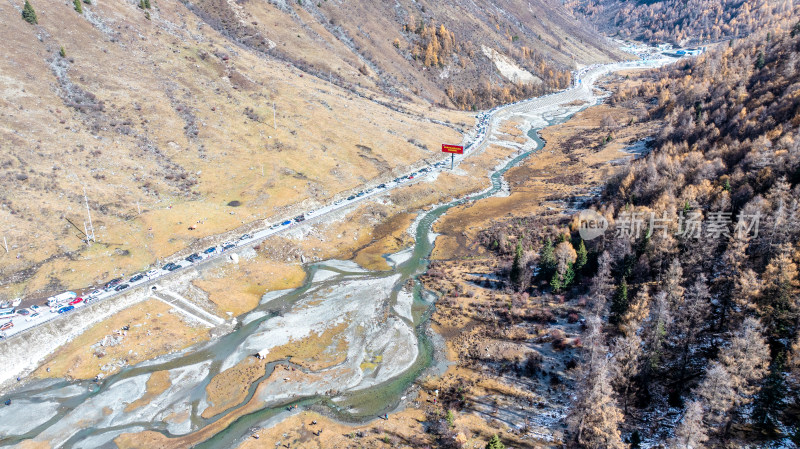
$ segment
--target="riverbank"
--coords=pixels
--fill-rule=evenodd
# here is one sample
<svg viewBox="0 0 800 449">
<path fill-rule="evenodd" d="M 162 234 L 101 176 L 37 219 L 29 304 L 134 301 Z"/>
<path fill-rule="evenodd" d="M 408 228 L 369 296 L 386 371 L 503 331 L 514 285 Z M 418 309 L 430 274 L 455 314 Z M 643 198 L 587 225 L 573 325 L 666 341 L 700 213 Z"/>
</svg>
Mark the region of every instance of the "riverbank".
<svg viewBox="0 0 800 449">
<path fill-rule="evenodd" d="M 271 409 L 261 412 L 266 401 L 270 401 L 268 407 L 275 407 L 300 398 L 317 396 L 332 397 L 334 404 L 347 404 L 347 389 L 377 386 L 397 377 L 404 369 L 403 357 L 388 358 L 398 355 L 398 350 L 414 347 L 414 343 L 407 343 L 390 349 L 378 335 L 386 335 L 385 329 L 394 328 L 394 323 L 403 322 L 408 314 L 398 294 L 406 285 L 402 278 L 392 279 L 393 273 L 364 272 L 356 266 L 339 264 L 331 271 L 338 274 L 319 276 L 313 271 L 306 287 L 283 299 L 271 298 L 253 313 L 264 313 L 256 318 L 243 317 L 244 326 L 233 333 L 178 357 L 123 372 L 120 376 L 110 379 L 92 399 L 92 405 L 107 404 L 110 410 L 104 417 L 98 416 L 89 420 L 79 412 L 80 407 L 58 419 L 58 424 L 39 434 L 35 439 L 70 446 L 89 438 L 98 438 L 101 434 L 112 439 L 118 435 L 119 442 L 145 447 L 164 431 L 156 424 L 168 416 L 185 414 L 185 409 L 178 405 L 188 397 L 195 398 L 187 419 L 171 427 L 169 433 L 186 437 L 169 439 L 169 445 L 203 441 L 213 435 L 218 434 L 243 415 L 255 425 L 270 417 Z M 334 365 L 316 366 L 319 371 L 307 373 L 301 368 L 310 366 L 299 361 L 299 371 L 290 364 L 273 365 L 265 373 L 265 381 L 253 382 L 242 399 L 220 417 L 204 418 L 200 416 L 210 405 L 204 393 L 214 378 L 255 353 L 266 349 L 270 353 L 277 352 L 280 347 L 310 339 L 318 339 L 324 335 L 325 328 L 337 323 L 345 323 L 355 332 L 345 332 L 348 355 L 344 366 L 333 359 L 328 362 Z M 202 380 L 175 388 L 176 382 L 151 402 L 155 405 L 145 414 L 139 413 L 135 421 L 122 409 L 112 405 L 115 398 L 119 400 L 120 385 L 137 386 L 130 395 L 132 401 L 146 394 L 146 385 L 151 372 L 169 370 L 171 379 L 190 367 Z M 401 393 L 415 377 L 404 378 L 402 374 L 400 384 L 392 380 L 391 394 L 384 397 L 380 390 L 374 390 L 377 402 L 368 405 L 367 409 L 343 410 L 348 413 L 363 413 L 373 407 L 377 410 L 396 400 L 392 395 Z M 366 298 L 370 307 L 356 307 L 358 313 L 368 310 L 380 313 L 379 326 L 372 328 L 370 319 L 352 327 L 350 317 L 355 310 L 341 307 L 360 303 L 355 296 Z M 370 284 L 365 284 L 362 294 L 353 294 L 349 301 L 336 305 L 335 299 L 349 299 L 340 288 L 351 289 L 357 277 L 365 277 L 364 281 L 387 282 L 393 286 L 387 294 L 386 288 L 375 288 Z M 323 327 L 286 325 L 283 329 L 291 332 L 286 336 L 281 336 L 281 326 L 271 326 L 282 320 L 291 321 L 303 316 L 323 319 L 327 325 Z M 514 390 L 503 387 L 501 381 L 489 379 L 479 385 L 479 396 L 491 395 L 495 392 L 515 395 Z M 431 413 L 444 412 L 432 399 L 436 399 L 429 387 L 443 380 L 430 379 L 421 381 L 420 401 L 431 400 Z M 489 145 L 479 156 L 486 156 L 497 162 L 502 154 L 508 155 L 520 150 L 501 145 Z M 425 241 L 433 221 L 423 219 L 415 239 L 418 244 Z M 411 315 L 416 323 L 423 318 L 419 311 L 427 308 L 418 298 L 412 305 Z M 473 426 L 474 414 L 465 413 L 456 417 L 465 426 Z M 405 277 L 415 274 L 417 261 L 405 270 L 402 265 L 397 268 Z M 430 253 L 427 246 L 409 260 L 424 258 Z M 326 307 L 341 313 L 331 322 L 332 315 L 319 312 Z M 78 432 L 63 430 L 79 423 L 75 420 L 80 417 L 82 430 Z M 477 442 L 487 435 L 488 430 L 478 434 L 470 433 Z M 151 422 L 152 430 L 140 429 L 140 422 Z M 334 344 L 321 344 L 317 353 L 324 352 Z M 441 317 L 434 316 L 433 321 L 436 326 L 443 326 Z M 293 395 L 287 395 L 285 382 L 290 382 Z M 521 135 L 511 136 L 520 145 Z M 504 191 L 498 178 L 497 192 Z M 310 329 L 314 332 L 296 333 L 301 329 Z M 101 430 L 114 425 L 114 432 Z M 232 434 L 227 437 L 240 438 L 239 434 Z M 500 311 L 503 303 L 497 302 Z M 442 379 L 453 378 L 448 374 Z M 211 365 L 204 363 L 207 357 Z M 370 345 L 378 350 L 369 350 Z M 332 387 L 339 391 L 331 392 Z M 314 297 L 315 292 L 322 294 Z M 440 391 L 447 391 L 444 386 Z"/>
</svg>

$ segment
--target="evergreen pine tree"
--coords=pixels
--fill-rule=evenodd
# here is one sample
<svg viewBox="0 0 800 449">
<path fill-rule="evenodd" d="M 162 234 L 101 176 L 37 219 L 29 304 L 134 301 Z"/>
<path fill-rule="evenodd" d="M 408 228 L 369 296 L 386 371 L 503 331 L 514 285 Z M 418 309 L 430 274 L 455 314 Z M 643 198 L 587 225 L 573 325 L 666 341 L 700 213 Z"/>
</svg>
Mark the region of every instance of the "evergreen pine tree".
<svg viewBox="0 0 800 449">
<path fill-rule="evenodd" d="M 786 388 L 783 371 L 785 355 L 781 351 L 775 358 L 770 367 L 770 373 L 765 379 L 763 388 L 759 392 L 754 405 L 753 417 L 760 428 L 767 431 L 774 431 L 780 417 L 784 410 L 784 400 L 786 397 Z"/>
<path fill-rule="evenodd" d="M 561 280 L 561 276 L 556 272 L 557 273 L 553 273 L 553 275 L 549 283 L 551 288 L 554 292 L 558 292 L 561 291 L 564 286 Z"/>
<path fill-rule="evenodd" d="M 552 241 L 548 236 L 540 253 L 539 267 L 546 273 L 543 273 L 545 276 L 555 270 L 556 262 L 554 252 L 554 246 Z"/>
<path fill-rule="evenodd" d="M 627 312 L 629 306 L 628 293 L 628 286 L 627 281 L 624 277 L 612 300 L 611 309 L 610 308 L 611 313 L 610 322 L 613 324 L 619 324 L 623 315 Z"/>
<path fill-rule="evenodd" d="M 486 444 L 485 448 L 488 449 L 505 449 L 505 445 L 504 445 L 496 434 L 491 438 L 491 440 Z"/>
<path fill-rule="evenodd" d="M 75 11 L 81 14 L 83 13 L 82 8 L 81 0 L 73 0 L 73 3 Z"/>
<path fill-rule="evenodd" d="M 144 2 L 144 7 L 147 9 L 151 9 L 151 5 L 150 0 L 143 0 Z"/>
<path fill-rule="evenodd" d="M 586 265 L 588 261 L 588 254 L 585 245 L 584 240 L 583 242 L 582 238 L 578 246 L 577 253 L 577 257 L 576 261 L 574 265 L 574 269 L 576 273 L 580 273 Z"/>
<path fill-rule="evenodd" d="M 65 58 L 66 56 L 66 52 L 64 47 L 62 45 L 60 48 L 59 54 L 61 58 Z"/>
<path fill-rule="evenodd" d="M 38 20 L 35 12 L 32 6 L 28 0 L 26 0 L 23 8 L 22 15 L 23 19 L 30 24 L 38 24 Z"/>
<path fill-rule="evenodd" d="M 512 284 L 515 289 L 519 290 L 523 283 L 524 266 L 522 246 L 520 241 L 518 241 L 516 247 L 515 255 L 510 274 L 510 279 Z"/>
</svg>

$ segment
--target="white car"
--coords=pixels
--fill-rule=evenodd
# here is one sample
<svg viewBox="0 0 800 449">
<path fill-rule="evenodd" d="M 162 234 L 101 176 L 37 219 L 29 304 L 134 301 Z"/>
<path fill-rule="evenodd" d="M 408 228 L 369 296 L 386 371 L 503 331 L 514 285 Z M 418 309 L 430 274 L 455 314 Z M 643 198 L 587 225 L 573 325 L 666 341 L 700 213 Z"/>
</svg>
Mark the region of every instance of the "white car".
<svg viewBox="0 0 800 449">
<path fill-rule="evenodd" d="M 30 322 L 33 321 L 40 319 L 41 317 L 40 313 L 36 312 L 26 317 L 26 321 Z"/>
</svg>

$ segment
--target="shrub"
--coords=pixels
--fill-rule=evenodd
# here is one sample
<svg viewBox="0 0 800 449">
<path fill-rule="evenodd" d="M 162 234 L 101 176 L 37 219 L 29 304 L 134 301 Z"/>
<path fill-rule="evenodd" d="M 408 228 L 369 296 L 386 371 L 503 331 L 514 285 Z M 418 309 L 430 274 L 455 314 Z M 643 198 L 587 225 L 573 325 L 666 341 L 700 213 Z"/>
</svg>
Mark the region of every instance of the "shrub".
<svg viewBox="0 0 800 449">
<path fill-rule="evenodd" d="M 38 24 L 38 20 L 35 12 L 32 6 L 28 0 L 26 0 L 23 8 L 22 15 L 23 19 L 30 24 Z"/>
</svg>

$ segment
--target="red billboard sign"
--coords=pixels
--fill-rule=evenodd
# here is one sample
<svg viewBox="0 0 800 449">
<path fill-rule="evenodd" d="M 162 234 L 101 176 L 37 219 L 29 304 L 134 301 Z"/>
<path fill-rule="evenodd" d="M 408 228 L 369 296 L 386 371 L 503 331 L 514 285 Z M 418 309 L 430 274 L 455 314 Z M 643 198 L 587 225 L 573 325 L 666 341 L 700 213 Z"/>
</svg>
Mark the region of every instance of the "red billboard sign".
<svg viewBox="0 0 800 449">
<path fill-rule="evenodd" d="M 442 144 L 442 152 L 454 154 L 463 154 L 463 146 L 444 144 Z"/>
</svg>

